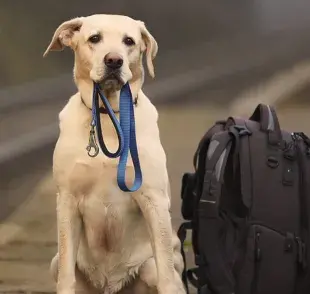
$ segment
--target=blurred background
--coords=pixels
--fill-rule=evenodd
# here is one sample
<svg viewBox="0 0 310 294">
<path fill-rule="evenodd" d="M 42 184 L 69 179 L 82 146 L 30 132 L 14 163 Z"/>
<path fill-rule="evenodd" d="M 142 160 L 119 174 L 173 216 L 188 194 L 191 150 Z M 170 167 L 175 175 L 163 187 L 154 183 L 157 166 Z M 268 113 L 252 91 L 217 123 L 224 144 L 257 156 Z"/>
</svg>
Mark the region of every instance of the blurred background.
<svg viewBox="0 0 310 294">
<path fill-rule="evenodd" d="M 192 157 L 199 140 L 211 123 L 230 114 L 249 115 L 259 102 L 274 104 L 278 111 L 281 127 L 309 132 L 308 98 L 310 75 L 310 0 L 237 0 L 233 1 L 215 0 L 193 0 L 147 1 L 135 0 L 77 1 L 1 0 L 0 5 L 0 180 L 0 292 L 54 292 L 54 286 L 48 272 L 49 263 L 56 250 L 55 188 L 51 177 L 52 153 L 58 133 L 57 115 L 75 90 L 72 80 L 73 57 L 70 50 L 50 54 L 43 59 L 43 54 L 56 28 L 64 21 L 73 17 L 101 13 L 124 14 L 143 21 L 159 43 L 159 53 L 155 61 L 156 69 L 156 80 L 146 80 L 145 91 L 157 107 L 160 115 L 159 120 L 162 142 L 167 154 L 173 201 L 173 223 L 176 228 L 181 220 L 179 210 L 179 192 L 182 173 L 191 170 Z"/>
</svg>

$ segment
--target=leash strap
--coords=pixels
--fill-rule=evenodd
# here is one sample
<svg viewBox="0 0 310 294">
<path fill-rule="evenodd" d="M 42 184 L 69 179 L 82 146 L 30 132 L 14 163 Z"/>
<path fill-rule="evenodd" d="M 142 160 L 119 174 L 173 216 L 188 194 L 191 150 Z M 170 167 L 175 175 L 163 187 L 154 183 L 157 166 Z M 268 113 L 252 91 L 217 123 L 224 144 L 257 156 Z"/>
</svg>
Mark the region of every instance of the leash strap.
<svg viewBox="0 0 310 294">
<path fill-rule="evenodd" d="M 134 110 L 132 98 L 132 94 L 130 88 L 129 83 L 126 83 L 121 90 L 120 97 L 120 121 L 118 121 L 111 106 L 110 105 L 107 99 L 101 92 L 100 86 L 94 82 L 93 94 L 92 119 L 92 127 L 96 127 L 99 144 L 101 149 L 106 156 L 110 158 L 115 158 L 120 157 L 117 174 L 117 182 L 120 189 L 125 192 L 133 192 L 139 189 L 142 184 L 142 174 L 139 159 L 136 138 L 135 125 Z M 98 96 L 100 97 L 115 128 L 119 143 L 117 151 L 113 153 L 108 150 L 104 142 L 100 119 L 99 102 Z M 125 179 L 126 177 L 126 166 L 129 152 L 130 152 L 134 167 L 135 173 L 135 178 L 133 186 L 130 188 L 127 187 Z"/>
<path fill-rule="evenodd" d="M 142 174 L 139 160 L 137 144 L 136 140 L 135 123 L 134 110 L 132 98 L 132 94 L 128 83 L 127 82 L 121 90 L 120 99 L 120 124 L 123 132 L 124 138 L 124 149 L 121 154 L 119 163 L 118 167 L 117 180 L 119 186 L 122 191 L 129 192 L 133 192 L 137 190 L 141 187 L 142 181 Z M 135 179 L 132 187 L 128 188 L 125 182 L 126 170 L 126 165 L 128 158 L 128 154 L 130 150 L 131 157 L 134 166 L 135 174 Z"/>
<path fill-rule="evenodd" d="M 99 84 L 94 83 L 93 92 L 93 99 L 92 116 L 93 120 L 92 122 L 92 126 L 96 126 L 98 139 L 100 147 L 103 152 L 107 157 L 111 158 L 115 158 L 119 157 L 122 152 L 124 148 L 124 138 L 121 126 L 116 117 L 113 110 L 108 101 L 106 97 L 101 93 Z M 98 94 L 101 99 L 108 114 L 115 128 L 119 142 L 117 152 L 113 153 L 108 150 L 103 139 L 103 134 L 101 126 L 100 118 L 99 103 Z"/>
</svg>

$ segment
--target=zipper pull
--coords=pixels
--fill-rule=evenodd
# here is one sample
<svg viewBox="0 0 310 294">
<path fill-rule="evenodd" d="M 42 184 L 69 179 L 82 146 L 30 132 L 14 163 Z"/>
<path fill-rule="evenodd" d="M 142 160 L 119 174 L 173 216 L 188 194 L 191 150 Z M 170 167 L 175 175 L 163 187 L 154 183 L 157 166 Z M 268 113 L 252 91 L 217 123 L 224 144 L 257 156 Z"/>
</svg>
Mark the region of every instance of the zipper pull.
<svg viewBox="0 0 310 294">
<path fill-rule="evenodd" d="M 255 245 L 255 261 L 257 261 L 257 262 L 261 260 L 261 249 L 259 248 L 259 244 L 260 232 L 256 232 L 255 235 L 255 241 L 254 239 Z"/>
<path fill-rule="evenodd" d="M 305 133 L 301 132 L 300 134 L 299 132 L 299 135 L 303 140 L 308 147 L 310 147 L 310 139 L 309 138 Z"/>
<path fill-rule="evenodd" d="M 301 132 L 297 133 L 295 133 L 304 143 L 306 146 L 305 145 L 306 149 L 305 147 L 306 151 L 305 152 L 307 157 L 310 157 L 310 139 L 305 133 Z"/>
<path fill-rule="evenodd" d="M 295 237 L 295 238 L 297 245 L 297 256 L 298 262 L 301 266 L 303 270 L 305 270 L 307 266 L 306 255 L 306 250 L 305 245 L 301 239 L 300 237 Z"/>
</svg>

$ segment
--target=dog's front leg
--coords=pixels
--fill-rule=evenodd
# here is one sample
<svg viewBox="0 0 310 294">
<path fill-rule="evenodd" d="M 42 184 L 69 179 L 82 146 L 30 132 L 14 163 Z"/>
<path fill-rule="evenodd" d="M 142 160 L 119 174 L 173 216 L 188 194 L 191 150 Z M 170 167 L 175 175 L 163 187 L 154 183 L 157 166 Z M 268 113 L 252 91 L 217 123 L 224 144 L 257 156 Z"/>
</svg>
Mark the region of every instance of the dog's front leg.
<svg viewBox="0 0 310 294">
<path fill-rule="evenodd" d="M 59 192 L 57 199 L 57 214 L 58 236 L 58 250 L 59 256 L 58 267 L 58 271 L 57 294 L 75 294 L 75 282 L 76 284 L 75 272 L 77 252 L 80 239 L 81 225 L 81 221 L 78 209 L 77 200 L 71 193 L 65 192 Z"/>
<path fill-rule="evenodd" d="M 147 223 L 156 264 L 158 277 L 157 284 L 158 294 L 177 294 L 178 289 L 177 288 L 174 279 L 174 265 L 173 256 L 172 233 L 172 227 L 169 209 L 169 198 L 166 192 L 161 190 L 147 190 L 136 194 L 135 198 L 142 212 Z"/>
</svg>

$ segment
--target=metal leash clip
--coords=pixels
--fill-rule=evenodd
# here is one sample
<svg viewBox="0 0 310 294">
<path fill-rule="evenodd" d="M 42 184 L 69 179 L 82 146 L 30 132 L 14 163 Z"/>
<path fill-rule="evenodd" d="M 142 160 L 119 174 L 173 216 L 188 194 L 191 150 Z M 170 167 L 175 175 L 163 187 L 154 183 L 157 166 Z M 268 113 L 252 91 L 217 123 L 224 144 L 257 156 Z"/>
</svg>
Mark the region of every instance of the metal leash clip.
<svg viewBox="0 0 310 294">
<path fill-rule="evenodd" d="M 96 142 L 95 133 L 95 126 L 92 122 L 89 138 L 89 143 L 86 149 L 88 151 L 88 155 L 91 157 L 95 157 L 97 156 L 99 152 L 99 148 Z M 94 149 L 93 153 L 92 150 L 92 149 Z"/>
</svg>

